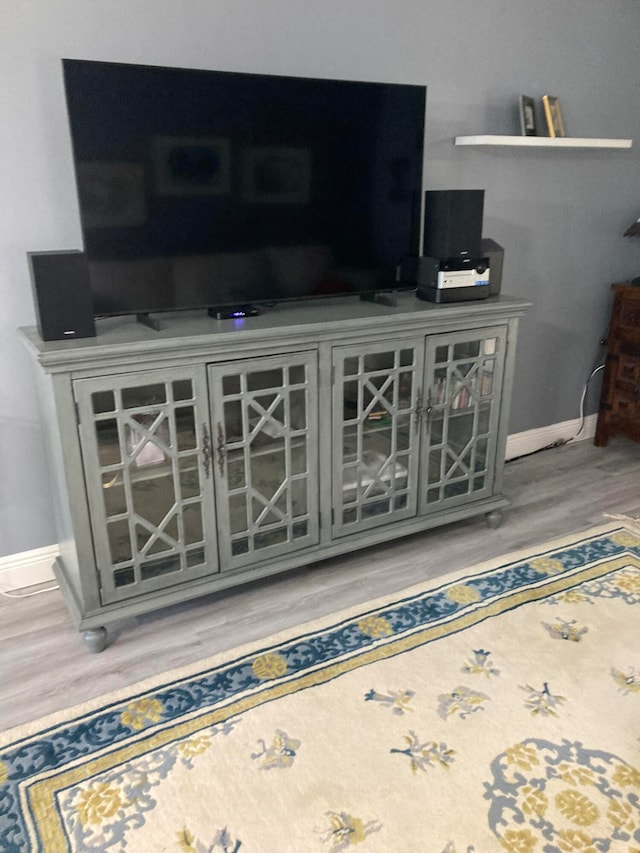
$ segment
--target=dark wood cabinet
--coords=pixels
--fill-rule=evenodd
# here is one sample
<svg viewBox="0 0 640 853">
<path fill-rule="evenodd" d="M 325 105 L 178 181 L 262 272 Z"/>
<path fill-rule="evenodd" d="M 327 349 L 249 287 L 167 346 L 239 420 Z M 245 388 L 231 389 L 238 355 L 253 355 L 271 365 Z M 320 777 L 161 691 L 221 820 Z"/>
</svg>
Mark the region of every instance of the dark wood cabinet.
<svg viewBox="0 0 640 853">
<path fill-rule="evenodd" d="M 607 351 L 595 441 L 596 446 L 606 446 L 611 435 L 621 435 L 640 442 L 640 286 L 628 284 L 613 284 L 614 301 L 609 329 L 606 342 Z"/>
</svg>

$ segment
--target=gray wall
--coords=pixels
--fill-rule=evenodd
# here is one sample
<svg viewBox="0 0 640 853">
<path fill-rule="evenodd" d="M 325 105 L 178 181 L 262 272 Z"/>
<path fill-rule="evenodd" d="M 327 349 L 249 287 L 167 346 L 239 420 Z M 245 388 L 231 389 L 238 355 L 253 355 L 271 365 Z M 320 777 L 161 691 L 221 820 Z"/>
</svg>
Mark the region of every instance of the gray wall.
<svg viewBox="0 0 640 853">
<path fill-rule="evenodd" d="M 503 290 L 532 299 L 534 306 L 523 322 L 510 431 L 514 433 L 578 418 L 581 390 L 598 356 L 610 305 L 609 283 L 640 274 L 640 241 L 624 240 L 623 231 L 640 213 L 640 94 L 639 77 L 640 3 L 635 0 L 368 0 L 120 0 L 88 3 L 84 0 L 22 0 L 5 6 L 0 34 L 0 198 L 0 556 L 56 543 L 32 367 L 14 329 L 35 322 L 25 255 L 26 251 L 82 247 L 59 60 L 62 56 L 248 71 L 420 83 L 428 85 L 426 183 L 429 188 L 485 188 L 485 232 L 506 248 Z M 632 151 L 552 151 L 455 148 L 455 135 L 518 132 L 517 97 L 521 92 L 537 98 L 547 92 L 559 96 L 568 135 L 634 138 Z M 587 397 L 587 413 L 595 412 L 598 380 Z"/>
</svg>

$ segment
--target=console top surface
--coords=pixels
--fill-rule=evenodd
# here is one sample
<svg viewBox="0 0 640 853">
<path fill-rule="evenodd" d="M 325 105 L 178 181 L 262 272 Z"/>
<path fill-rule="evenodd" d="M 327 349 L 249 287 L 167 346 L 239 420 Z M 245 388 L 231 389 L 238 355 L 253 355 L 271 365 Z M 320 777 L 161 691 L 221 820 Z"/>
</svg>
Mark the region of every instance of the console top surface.
<svg viewBox="0 0 640 853">
<path fill-rule="evenodd" d="M 248 356 L 252 349 L 262 346 L 299 346 L 328 340 L 348 342 L 364 335 L 405 332 L 426 333 L 476 327 L 523 315 L 531 303 L 522 299 L 501 295 L 470 302 L 439 304 L 419 300 L 413 291 L 393 293 L 393 305 L 362 301 L 356 297 L 342 297 L 301 302 L 285 302 L 264 308 L 259 315 L 242 318 L 218 319 L 209 316 L 205 310 L 153 314 L 160 327 L 155 330 L 137 321 L 134 315 L 104 318 L 96 320 L 96 336 L 64 341 L 43 341 L 35 327 L 24 327 L 19 331 L 47 373 L 82 367 L 110 359 L 143 359 L 151 361 L 171 353 L 176 355 L 221 353 L 246 347 Z"/>
</svg>

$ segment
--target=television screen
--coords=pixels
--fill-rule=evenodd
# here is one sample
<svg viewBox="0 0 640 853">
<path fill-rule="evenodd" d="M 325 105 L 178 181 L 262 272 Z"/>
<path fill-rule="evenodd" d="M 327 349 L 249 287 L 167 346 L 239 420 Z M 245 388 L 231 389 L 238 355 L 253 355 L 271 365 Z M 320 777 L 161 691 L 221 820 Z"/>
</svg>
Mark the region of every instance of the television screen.
<svg viewBox="0 0 640 853">
<path fill-rule="evenodd" d="M 65 59 L 63 66 L 84 244 L 97 316 L 225 306 L 395 289 L 397 264 L 404 255 L 417 254 L 419 242 L 426 90 L 424 86 L 305 78 L 147 66 Z"/>
</svg>

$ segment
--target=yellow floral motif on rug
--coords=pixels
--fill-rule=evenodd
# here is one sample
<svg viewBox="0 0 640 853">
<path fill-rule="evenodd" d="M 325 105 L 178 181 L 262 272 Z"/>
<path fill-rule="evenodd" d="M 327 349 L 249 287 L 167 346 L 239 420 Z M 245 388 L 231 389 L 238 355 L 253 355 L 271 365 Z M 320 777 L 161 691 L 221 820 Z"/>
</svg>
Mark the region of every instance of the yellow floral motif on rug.
<svg viewBox="0 0 640 853">
<path fill-rule="evenodd" d="M 640 833 L 640 537 L 622 526 L 611 526 L 452 574 L 386 599 L 235 651 L 132 689 L 126 697 L 108 698 L 0 736 L 0 850 L 10 853 L 138 853 L 170 851 L 192 853 L 334 853 L 356 847 L 364 853 L 556 853 L 639 853 Z"/>
</svg>

